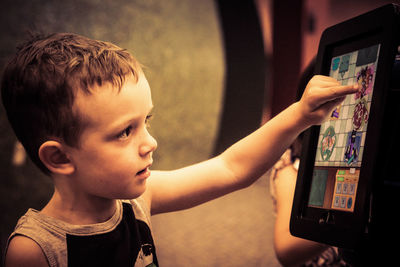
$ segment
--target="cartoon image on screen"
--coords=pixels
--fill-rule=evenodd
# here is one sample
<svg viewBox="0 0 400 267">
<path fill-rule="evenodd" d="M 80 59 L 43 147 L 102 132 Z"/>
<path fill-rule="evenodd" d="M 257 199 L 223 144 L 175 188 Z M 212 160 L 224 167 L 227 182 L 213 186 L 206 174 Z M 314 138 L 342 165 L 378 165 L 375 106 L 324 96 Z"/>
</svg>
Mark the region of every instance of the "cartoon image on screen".
<svg viewBox="0 0 400 267">
<path fill-rule="evenodd" d="M 364 146 L 374 85 L 377 62 L 380 46 L 379 44 L 341 55 L 335 56 L 331 59 L 329 76 L 333 77 L 344 85 L 358 83 L 360 89 L 358 94 L 347 96 L 343 103 L 334 110 L 329 120 L 323 123 L 320 130 L 318 144 L 314 166 L 314 171 L 308 204 L 309 206 L 318 208 L 331 209 L 353 212 L 356 195 L 360 169 L 362 162 Z"/>
</svg>

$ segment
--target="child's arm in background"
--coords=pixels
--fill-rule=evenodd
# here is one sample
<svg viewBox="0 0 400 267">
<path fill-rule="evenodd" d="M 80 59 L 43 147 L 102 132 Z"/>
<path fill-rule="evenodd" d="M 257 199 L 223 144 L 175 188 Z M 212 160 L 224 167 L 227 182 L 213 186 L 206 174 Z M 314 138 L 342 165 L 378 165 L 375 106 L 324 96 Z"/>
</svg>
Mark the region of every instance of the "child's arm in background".
<svg viewBox="0 0 400 267">
<path fill-rule="evenodd" d="M 276 217 L 274 229 L 274 248 L 277 258 L 282 265 L 283 266 L 299 266 L 307 261 L 312 259 L 317 256 L 321 255 L 329 246 L 324 244 L 292 236 L 289 229 L 290 219 L 295 188 L 297 177 L 297 171 L 291 164 L 276 171 L 276 175 L 274 178 L 274 189 L 276 200 Z"/>
<path fill-rule="evenodd" d="M 148 189 L 146 193 L 151 199 L 152 214 L 178 210 L 188 208 L 218 197 L 233 191 L 249 186 L 272 166 L 300 133 L 312 125 L 320 124 L 347 95 L 357 92 L 357 87 L 352 85 L 342 86 L 335 79 L 325 76 L 314 76 L 308 84 L 300 101 L 293 104 L 254 132 L 233 145 L 220 155 L 207 161 L 184 168 L 172 171 L 154 171 L 148 181 Z"/>
</svg>

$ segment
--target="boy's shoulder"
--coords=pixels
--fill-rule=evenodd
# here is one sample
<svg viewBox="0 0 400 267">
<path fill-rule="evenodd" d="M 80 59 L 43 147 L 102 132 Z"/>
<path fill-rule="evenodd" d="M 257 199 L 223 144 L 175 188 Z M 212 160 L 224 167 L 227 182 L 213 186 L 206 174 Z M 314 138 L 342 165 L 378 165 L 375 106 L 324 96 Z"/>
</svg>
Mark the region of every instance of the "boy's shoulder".
<svg viewBox="0 0 400 267">
<path fill-rule="evenodd" d="M 5 267 L 14 266 L 33 266 L 31 267 L 40 266 L 49 266 L 46 258 L 40 246 L 34 241 L 28 237 L 21 235 L 16 235 L 11 239 L 9 243 L 5 260 Z"/>
<path fill-rule="evenodd" d="M 68 249 L 65 245 L 67 235 L 91 236 L 97 234 L 111 232 L 125 218 L 123 214 L 133 212 L 135 218 L 146 223 L 151 232 L 150 214 L 147 202 L 142 197 L 132 200 L 118 200 L 118 207 L 114 215 L 106 222 L 100 224 L 86 225 L 72 225 L 51 217 L 47 216 L 36 210 L 30 209 L 19 219 L 13 233 L 10 235 L 7 247 L 6 260 L 7 266 L 48 266 L 54 263 L 66 263 L 65 253 Z M 33 262 L 38 265 L 30 265 Z"/>
</svg>

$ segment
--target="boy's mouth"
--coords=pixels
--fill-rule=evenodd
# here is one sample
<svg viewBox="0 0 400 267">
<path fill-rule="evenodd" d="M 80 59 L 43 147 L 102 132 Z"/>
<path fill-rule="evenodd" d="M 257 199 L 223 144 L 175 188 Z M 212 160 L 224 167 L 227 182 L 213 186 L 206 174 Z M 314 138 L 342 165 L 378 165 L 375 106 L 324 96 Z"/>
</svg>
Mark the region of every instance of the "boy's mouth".
<svg viewBox="0 0 400 267">
<path fill-rule="evenodd" d="M 138 173 L 137 171 L 137 175 L 140 175 L 147 171 L 148 168 L 144 168 L 146 169 L 140 170 Z"/>
<path fill-rule="evenodd" d="M 149 177 L 150 175 L 150 171 L 149 167 L 151 166 L 147 166 L 147 167 L 137 172 L 136 175 L 137 177 L 145 179 Z"/>
</svg>

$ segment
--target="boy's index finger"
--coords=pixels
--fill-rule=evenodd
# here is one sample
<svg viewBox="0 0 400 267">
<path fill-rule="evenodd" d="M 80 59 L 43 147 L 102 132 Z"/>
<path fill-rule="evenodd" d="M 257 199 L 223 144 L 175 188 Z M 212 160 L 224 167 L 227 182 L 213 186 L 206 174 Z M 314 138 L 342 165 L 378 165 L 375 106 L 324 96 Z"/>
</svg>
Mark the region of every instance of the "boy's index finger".
<svg viewBox="0 0 400 267">
<path fill-rule="evenodd" d="M 327 88 L 321 88 L 326 90 L 322 97 L 324 101 L 328 102 L 329 101 L 335 100 L 335 99 L 343 97 L 347 95 L 357 93 L 358 91 L 358 84 L 355 84 L 351 85 L 343 85 L 331 86 Z"/>
<path fill-rule="evenodd" d="M 342 85 L 335 87 L 337 88 L 333 87 L 336 89 L 336 93 L 338 97 L 344 96 L 350 94 L 352 94 L 358 92 L 359 88 L 358 84 L 356 82 L 355 84 L 349 85 Z"/>
</svg>

